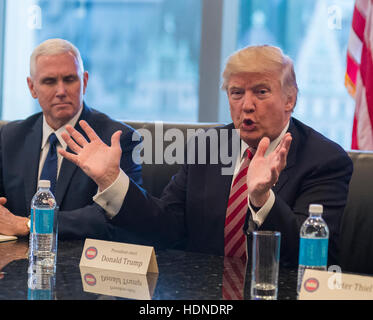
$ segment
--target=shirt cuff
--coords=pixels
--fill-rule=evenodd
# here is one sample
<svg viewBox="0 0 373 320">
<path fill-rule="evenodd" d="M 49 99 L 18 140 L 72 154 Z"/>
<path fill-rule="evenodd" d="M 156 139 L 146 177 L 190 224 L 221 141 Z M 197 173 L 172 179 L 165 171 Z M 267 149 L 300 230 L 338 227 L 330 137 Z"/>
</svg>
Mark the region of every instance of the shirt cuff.
<svg viewBox="0 0 373 320">
<path fill-rule="evenodd" d="M 120 168 L 120 172 L 116 180 L 109 187 L 99 193 L 99 190 L 93 198 L 93 201 L 103 208 L 106 212 L 108 218 L 111 219 L 115 217 L 119 211 L 122 205 L 128 190 L 129 186 L 129 179 L 127 175 Z"/>
<path fill-rule="evenodd" d="M 269 212 L 272 208 L 274 204 L 275 200 L 275 196 L 271 188 L 270 190 L 270 194 L 268 199 L 264 205 L 257 211 L 254 210 L 250 203 L 250 198 L 248 195 L 248 206 L 251 212 L 253 220 L 259 228 L 262 224 L 263 224 Z"/>
</svg>

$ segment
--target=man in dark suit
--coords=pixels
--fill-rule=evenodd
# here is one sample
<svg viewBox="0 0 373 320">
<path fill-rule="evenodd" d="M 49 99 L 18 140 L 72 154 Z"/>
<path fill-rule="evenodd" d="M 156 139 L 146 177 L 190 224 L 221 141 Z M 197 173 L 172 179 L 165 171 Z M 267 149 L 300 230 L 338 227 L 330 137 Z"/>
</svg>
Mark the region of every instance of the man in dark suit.
<svg viewBox="0 0 373 320">
<path fill-rule="evenodd" d="M 141 183 L 141 166 L 134 163 L 132 157 L 133 149 L 137 144 L 132 137 L 134 130 L 125 124 L 115 121 L 104 114 L 88 107 L 83 101 L 88 81 L 88 73 L 83 68 L 83 63 L 78 50 L 70 42 L 60 39 L 49 39 L 35 48 L 30 60 L 30 77 L 26 78 L 33 98 L 38 99 L 42 111 L 24 120 L 11 122 L 0 129 L 0 233 L 10 235 L 27 235 L 29 231 L 29 220 L 31 200 L 37 189 L 37 185 L 50 148 L 49 136 L 53 134 L 57 137 L 57 149 L 65 149 L 66 145 L 60 135 L 66 124 L 74 126 L 79 131 L 83 133 L 78 121 L 83 119 L 99 132 L 104 142 L 110 144 L 111 135 L 118 130 L 124 133 L 120 142 L 124 152 L 118 160 L 118 165 L 137 183 Z M 60 239 L 81 238 L 90 237 L 104 239 L 126 239 L 127 233 L 111 224 L 105 214 L 106 207 L 98 204 L 93 200 L 98 190 L 96 184 L 77 166 L 58 155 L 56 191 L 54 191 L 59 210 L 58 215 Z"/>
<path fill-rule="evenodd" d="M 281 262 L 292 264 L 297 263 L 300 226 L 307 217 L 309 204 L 318 203 L 324 206 L 324 217 L 330 229 L 329 264 L 335 263 L 338 252 L 337 245 L 340 221 L 347 198 L 348 186 L 352 171 L 352 163 L 345 151 L 340 146 L 290 116 L 295 106 L 298 91 L 292 62 L 279 48 L 267 46 L 255 46 L 242 49 L 229 57 L 223 76 L 224 80 L 223 87 L 227 92 L 233 124 L 216 129 L 218 138 L 223 130 L 228 130 L 229 138 L 226 143 L 219 138 L 218 147 L 220 151 L 227 147 L 231 150 L 235 140 L 234 135 L 239 134 L 239 147 L 233 162 L 234 171 L 228 175 L 222 174 L 223 160 L 215 164 L 209 160 L 210 145 L 206 144 L 207 163 L 201 164 L 187 161 L 166 187 L 160 199 L 154 198 L 127 178 L 115 163 L 118 156 L 120 133 L 114 133 L 112 147 L 104 146 L 95 133 L 85 122 L 80 123 L 92 142 L 88 141 L 68 125 L 67 130 L 77 143 L 64 132 L 63 137 L 75 154 L 61 151 L 62 155 L 82 167 L 107 195 L 122 186 L 123 205 L 113 208 L 110 216 L 113 224 L 125 226 L 155 241 L 172 245 L 180 243 L 188 250 L 231 256 L 245 257 L 245 230 L 275 230 L 281 232 Z M 97 151 L 100 147 L 105 150 L 106 162 L 101 162 Z M 96 152 L 97 161 L 93 165 L 86 164 L 85 159 L 92 156 Z M 194 159 L 198 159 L 198 147 L 186 150 L 194 150 Z M 102 170 L 108 173 L 104 181 L 100 176 Z"/>
</svg>

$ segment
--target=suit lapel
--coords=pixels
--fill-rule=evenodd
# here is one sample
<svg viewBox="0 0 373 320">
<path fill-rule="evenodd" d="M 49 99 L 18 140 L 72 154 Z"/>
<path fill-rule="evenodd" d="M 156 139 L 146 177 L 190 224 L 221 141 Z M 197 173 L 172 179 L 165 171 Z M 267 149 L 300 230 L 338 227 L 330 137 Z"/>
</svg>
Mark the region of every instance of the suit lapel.
<svg viewBox="0 0 373 320">
<path fill-rule="evenodd" d="M 31 208 L 31 202 L 32 198 L 35 193 L 37 188 L 37 184 L 39 165 L 40 154 L 41 150 L 42 130 L 42 114 L 37 120 L 31 129 L 29 134 L 26 135 L 24 142 L 24 147 L 25 153 L 23 169 L 24 167 L 24 176 L 25 198 L 27 212 L 30 212 Z"/>
<path fill-rule="evenodd" d="M 216 196 L 216 205 L 214 206 L 217 210 L 221 210 L 221 216 L 225 217 L 225 213 L 227 206 L 231 183 L 232 181 L 233 171 L 231 175 L 222 175 L 221 173 L 224 166 L 219 160 L 219 164 L 215 166 L 210 166 L 210 173 L 206 176 L 210 178 L 213 177 L 213 185 L 219 185 L 219 188 L 213 188 L 214 192 L 218 193 Z M 296 157 L 298 146 L 299 138 L 299 134 L 291 118 L 288 131 L 292 134 L 293 139 L 288 155 L 287 160 L 287 164 L 283 171 L 282 171 L 276 184 L 273 188 L 273 191 L 277 193 L 286 183 L 289 178 L 288 170 L 294 166 L 296 162 Z M 229 135 L 228 144 L 230 149 L 232 146 L 232 140 L 231 135 Z M 233 157 L 233 167 L 236 162 L 236 158 L 238 154 Z M 234 128 L 233 124 L 227 127 L 229 130 L 233 130 Z M 226 147 L 223 140 L 220 147 Z"/>
<path fill-rule="evenodd" d="M 74 173 L 77 168 L 77 166 L 71 162 L 63 158 L 61 166 L 57 183 L 56 192 L 56 200 L 58 205 L 61 206 L 61 203 L 66 192 L 68 186 Z M 72 152 L 68 147 L 67 149 L 68 152 Z"/>
<path fill-rule="evenodd" d="M 281 173 L 279 177 L 278 181 L 274 187 L 273 188 L 273 192 L 278 193 L 285 184 L 289 178 L 288 170 L 295 165 L 296 161 L 296 157 L 298 146 L 299 139 L 299 135 L 296 129 L 292 120 L 291 118 L 288 131 L 291 133 L 293 139 L 291 145 L 287 158 L 287 162 L 286 166 Z"/>
<path fill-rule="evenodd" d="M 209 171 L 206 176 L 209 180 L 208 184 L 210 192 L 214 193 L 211 197 L 214 203 L 207 208 L 208 210 L 207 215 L 210 215 L 212 212 L 218 217 L 221 224 L 221 230 L 224 230 L 226 212 L 232 179 L 236 162 L 237 156 L 239 154 L 240 146 L 238 144 L 238 149 L 233 148 L 232 159 L 232 163 L 227 164 L 223 164 L 221 158 L 226 150 L 232 150 L 232 134 L 236 134 L 233 124 L 223 129 L 229 130 L 228 139 L 222 139 L 222 135 L 220 134 L 220 130 L 218 131 L 219 137 L 219 151 L 218 158 L 219 160 L 217 165 L 208 165 Z M 241 141 L 238 138 L 237 142 Z M 232 167 L 232 169 L 227 169 Z"/>
<path fill-rule="evenodd" d="M 69 160 L 63 159 L 62 162 L 58 178 L 56 190 L 56 200 L 58 205 L 60 206 L 66 193 L 68 187 L 76 170 L 79 168 Z M 91 112 L 89 108 L 84 104 L 82 113 L 77 122 L 74 128 L 79 132 L 85 137 L 87 138 L 86 135 L 79 124 L 79 120 L 88 120 Z M 69 152 L 73 151 L 69 148 L 65 149 Z"/>
</svg>

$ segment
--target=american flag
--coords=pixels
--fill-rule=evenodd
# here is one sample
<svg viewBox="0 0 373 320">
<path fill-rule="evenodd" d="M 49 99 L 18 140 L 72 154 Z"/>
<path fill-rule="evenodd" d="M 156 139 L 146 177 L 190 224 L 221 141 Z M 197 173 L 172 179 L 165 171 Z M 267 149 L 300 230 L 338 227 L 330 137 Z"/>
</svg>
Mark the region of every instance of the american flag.
<svg viewBox="0 0 373 320">
<path fill-rule="evenodd" d="M 356 103 L 353 124 L 352 140 L 351 149 L 373 150 L 373 59 L 372 55 L 373 43 L 373 0 L 356 0 L 353 14 L 352 27 L 350 34 L 347 51 L 347 68 L 345 78 L 345 84 L 349 92 L 354 98 Z"/>
</svg>

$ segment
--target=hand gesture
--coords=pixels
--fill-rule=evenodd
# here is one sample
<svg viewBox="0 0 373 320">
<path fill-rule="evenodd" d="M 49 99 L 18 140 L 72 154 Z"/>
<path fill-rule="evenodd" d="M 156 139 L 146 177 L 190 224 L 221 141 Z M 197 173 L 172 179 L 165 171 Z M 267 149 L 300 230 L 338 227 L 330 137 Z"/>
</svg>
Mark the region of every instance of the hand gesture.
<svg viewBox="0 0 373 320">
<path fill-rule="evenodd" d="M 82 169 L 85 173 L 95 181 L 98 186 L 100 191 L 104 190 L 114 182 L 118 176 L 120 171 L 120 162 L 122 150 L 121 151 L 120 141 L 121 131 L 116 131 L 111 138 L 111 146 L 106 145 L 89 125 L 86 121 L 82 120 L 79 123 L 81 127 L 87 135 L 89 141 L 81 134 L 70 125 L 65 126 L 68 133 L 63 132 L 62 137 L 69 147 L 74 153 L 67 152 L 67 151 L 59 148 L 59 152 L 63 157 L 72 162 Z"/>
<path fill-rule="evenodd" d="M 9 241 L 11 242 L 7 242 L 1 243 L 0 248 L 0 281 L 6 274 L 5 272 L 1 272 L 2 269 L 11 262 L 17 260 L 23 259 L 27 259 L 28 257 L 28 252 L 29 246 L 28 242 L 24 241 Z"/>
<path fill-rule="evenodd" d="M 270 142 L 269 137 L 263 137 L 259 143 L 256 153 L 250 163 L 247 174 L 247 185 L 251 203 L 255 206 L 262 207 L 268 199 L 270 189 L 277 181 L 281 172 L 286 167 L 286 160 L 292 139 L 291 134 L 290 133 L 286 133 L 279 144 L 274 151 L 265 157 L 265 153 L 269 146 Z"/>
<path fill-rule="evenodd" d="M 7 201 L 6 197 L 0 197 L 0 234 L 7 235 L 26 236 L 29 232 L 27 226 L 28 218 L 17 216 L 13 214 L 4 206 Z"/>
</svg>

